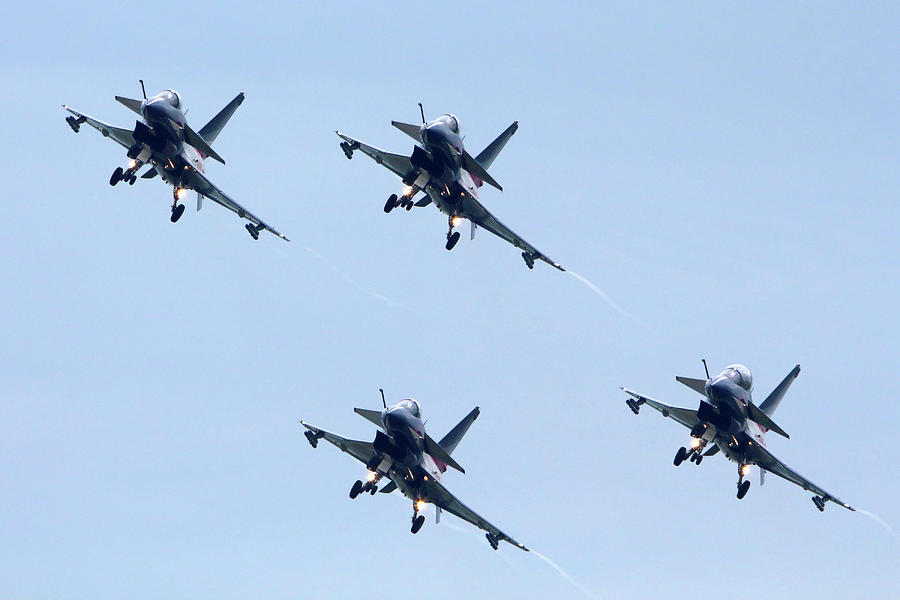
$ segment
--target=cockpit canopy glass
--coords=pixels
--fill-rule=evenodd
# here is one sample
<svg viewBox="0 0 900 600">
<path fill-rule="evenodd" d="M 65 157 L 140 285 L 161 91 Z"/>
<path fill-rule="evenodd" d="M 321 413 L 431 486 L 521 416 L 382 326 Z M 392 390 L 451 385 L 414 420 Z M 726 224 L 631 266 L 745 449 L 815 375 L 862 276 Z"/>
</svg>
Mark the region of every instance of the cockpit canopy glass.
<svg viewBox="0 0 900 600">
<path fill-rule="evenodd" d="M 745 365 L 738 364 L 726 366 L 725 372 L 734 382 L 747 391 L 752 391 L 753 387 L 752 375 L 750 371 Z"/>
<path fill-rule="evenodd" d="M 160 96 L 171 104 L 175 108 L 181 110 L 181 101 L 180 94 L 174 90 L 169 89 L 161 92 Z"/>
<path fill-rule="evenodd" d="M 441 122 L 447 126 L 448 128 L 456 134 L 459 135 L 460 128 L 458 119 L 454 115 L 450 114 L 443 114 L 437 118 L 437 121 Z"/>
<path fill-rule="evenodd" d="M 417 418 L 420 418 L 420 410 L 419 403 L 414 399 L 409 398 L 401 401 L 399 405 L 407 410 L 414 416 Z"/>
</svg>

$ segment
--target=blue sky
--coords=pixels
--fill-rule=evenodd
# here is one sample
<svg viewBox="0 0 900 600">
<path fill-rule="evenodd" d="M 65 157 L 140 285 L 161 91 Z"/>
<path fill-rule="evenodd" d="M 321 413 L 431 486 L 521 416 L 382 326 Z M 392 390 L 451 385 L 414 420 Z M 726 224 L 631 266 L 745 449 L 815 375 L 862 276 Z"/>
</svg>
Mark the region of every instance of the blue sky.
<svg viewBox="0 0 900 600">
<path fill-rule="evenodd" d="M 769 439 L 769 450 L 814 481 L 900 530 L 895 459 L 900 244 L 897 237 L 898 11 L 893 3 L 645 3 L 511 3 L 286 5 L 262 2 L 236 10 L 205 2 L 120 6 L 89 2 L 70 7 L 41 2 L 8 6 L 0 56 L 6 101 L 0 116 L 7 228 L 0 242 L 3 399 L 0 403 L 0 598 L 278 598 L 439 597 L 580 597 L 580 592 L 537 558 L 506 546 L 493 553 L 479 531 L 453 519 L 410 536 L 408 502 L 396 496 L 349 500 L 346 493 L 363 468 L 331 446 L 312 450 L 301 435 L 298 419 L 362 440 L 375 433 L 351 408 L 379 406 L 379 386 L 393 399 L 417 397 L 433 434 L 441 435 L 477 404 L 483 412 L 454 455 L 468 472 L 444 480 L 460 499 L 527 545 L 548 556 L 598 598 L 674 597 L 727 588 L 736 596 L 862 598 L 900 585 L 900 543 L 873 519 L 831 506 L 821 515 L 802 490 L 774 477 L 735 500 L 735 465 L 718 458 L 675 469 L 670 460 L 688 433 L 647 410 L 634 418 L 617 386 L 625 385 L 672 404 L 695 406 L 699 397 L 673 380 L 737 362 L 748 364 L 762 397 L 798 362 L 804 369 L 775 417 L 792 439 Z M 529 272 L 514 249 L 483 231 L 444 251 L 445 220 L 433 207 L 383 214 L 382 205 L 400 182 L 362 155 L 348 162 L 338 148 L 335 128 L 392 152 L 411 152 L 410 142 L 389 120 L 417 121 L 420 100 L 429 115 L 456 113 L 473 154 L 516 119 L 521 127 L 490 171 L 506 191 L 484 189 L 481 199 L 499 218 L 548 255 L 594 282 L 632 317 L 623 316 L 575 278 L 539 264 Z M 229 165 L 209 164 L 207 173 L 219 186 L 294 240 L 250 239 L 236 217 L 212 203 L 169 223 L 170 191 L 157 180 L 110 188 L 108 175 L 125 160 L 123 150 L 85 127 L 77 137 L 64 124 L 63 102 L 115 125 L 132 126 L 134 116 L 112 97 L 139 94 L 138 77 L 152 90 L 178 88 L 197 128 L 241 90 L 247 99 L 215 144 Z"/>
</svg>

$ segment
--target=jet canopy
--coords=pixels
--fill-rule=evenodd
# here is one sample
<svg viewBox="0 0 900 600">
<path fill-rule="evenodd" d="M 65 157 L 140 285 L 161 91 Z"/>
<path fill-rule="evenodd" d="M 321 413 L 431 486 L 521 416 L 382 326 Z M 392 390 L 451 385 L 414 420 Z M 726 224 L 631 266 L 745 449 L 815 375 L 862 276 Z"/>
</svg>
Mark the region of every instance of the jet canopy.
<svg viewBox="0 0 900 600">
<path fill-rule="evenodd" d="M 420 414 L 421 416 L 419 403 L 414 399 L 409 398 L 403 400 L 399 402 L 397 406 L 405 409 L 409 411 L 415 418 L 420 418 Z"/>
<path fill-rule="evenodd" d="M 161 92 L 159 96 L 171 104 L 175 108 L 181 110 L 181 99 L 180 95 L 176 90 L 168 89 Z"/>
<path fill-rule="evenodd" d="M 748 392 L 752 391 L 753 387 L 752 375 L 750 371 L 746 366 L 739 364 L 733 364 L 726 367 L 722 374 L 726 376 Z"/>
<path fill-rule="evenodd" d="M 454 115 L 450 114 L 444 114 L 438 117 L 436 121 L 444 124 L 456 134 L 459 135 L 460 128 L 458 119 Z"/>
</svg>

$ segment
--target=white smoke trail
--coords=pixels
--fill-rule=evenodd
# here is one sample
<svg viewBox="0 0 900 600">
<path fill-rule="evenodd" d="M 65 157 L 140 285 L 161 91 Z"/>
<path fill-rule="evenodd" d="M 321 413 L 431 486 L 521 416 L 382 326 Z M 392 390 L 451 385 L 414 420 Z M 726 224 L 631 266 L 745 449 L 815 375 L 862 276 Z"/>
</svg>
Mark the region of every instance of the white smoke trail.
<svg viewBox="0 0 900 600">
<path fill-rule="evenodd" d="M 587 278 L 571 270 L 565 271 L 573 276 L 602 298 L 609 306 L 622 315 L 633 320 L 649 332 L 654 333 L 653 329 L 647 324 L 638 318 L 626 311 L 607 294 Z"/>
<path fill-rule="evenodd" d="M 877 522 L 896 540 L 900 540 L 895 532 L 891 526 L 881 518 L 873 513 L 857 507 L 856 510 L 861 513 L 871 518 Z"/>
<path fill-rule="evenodd" d="M 540 553 L 530 548 L 529 552 L 544 561 L 549 565 L 568 582 L 588 597 L 595 600 L 599 600 L 599 597 L 584 586 L 570 575 L 552 560 Z M 438 527 L 445 527 L 471 538 L 471 529 L 463 528 L 450 521 L 442 520 Z M 511 561 L 504 552 L 499 552 L 500 557 L 515 570 L 520 571 L 520 568 Z"/>
<path fill-rule="evenodd" d="M 461 527 L 452 522 L 447 520 L 446 517 L 442 517 L 441 523 L 436 525 L 438 527 L 445 527 L 468 537 L 471 539 L 477 539 L 472 537 L 472 531 L 473 530 Z M 503 552 L 498 552 L 498 554 L 502 560 L 508 564 L 513 570 L 520 571 L 519 567 L 513 563 L 513 561 Z"/>
<path fill-rule="evenodd" d="M 598 596 L 589 590 L 583 585 L 575 579 L 553 561 L 549 558 L 538 552 L 532 549 L 531 553 L 544 561 L 560 574 L 560 575 L 572 585 L 588 597 L 595 600 L 599 600 Z"/>
<path fill-rule="evenodd" d="M 376 291 L 367 288 L 358 283 L 319 253 L 308 246 L 304 245 L 304 249 L 330 268 L 336 274 L 352 286 L 366 294 L 377 299 L 394 308 L 401 308 L 409 310 L 409 307 L 390 298 Z"/>
</svg>

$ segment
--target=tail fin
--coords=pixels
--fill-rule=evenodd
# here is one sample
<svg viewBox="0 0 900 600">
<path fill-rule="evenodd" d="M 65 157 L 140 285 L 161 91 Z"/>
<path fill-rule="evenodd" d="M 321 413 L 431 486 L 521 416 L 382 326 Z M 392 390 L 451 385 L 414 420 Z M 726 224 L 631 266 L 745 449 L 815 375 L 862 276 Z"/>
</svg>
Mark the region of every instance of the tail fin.
<svg viewBox="0 0 900 600">
<path fill-rule="evenodd" d="M 439 445 L 446 451 L 448 455 L 453 453 L 453 452 L 468 430 L 480 413 L 480 408 L 476 407 L 440 440 Z"/>
<path fill-rule="evenodd" d="M 512 124 L 483 150 L 475 159 L 485 170 L 489 169 L 492 164 L 512 136 L 518 130 L 518 123 L 517 121 Z"/>
<path fill-rule="evenodd" d="M 774 413 L 784 396 L 793 382 L 798 376 L 801 370 L 799 364 L 792 370 L 758 407 L 766 415 L 770 416 Z"/>
<path fill-rule="evenodd" d="M 208 144 L 212 144 L 231 117 L 237 108 L 244 101 L 244 93 L 241 92 L 204 126 L 199 130 L 199 134 Z"/>
</svg>

